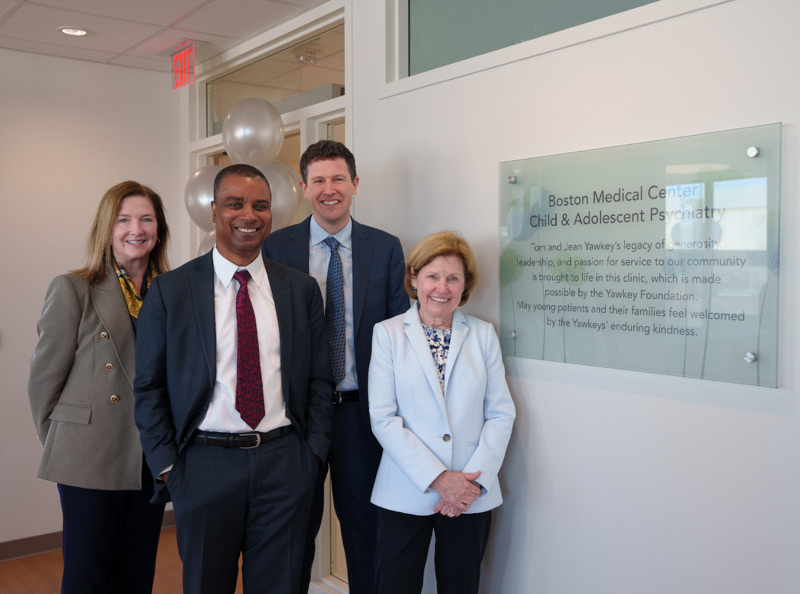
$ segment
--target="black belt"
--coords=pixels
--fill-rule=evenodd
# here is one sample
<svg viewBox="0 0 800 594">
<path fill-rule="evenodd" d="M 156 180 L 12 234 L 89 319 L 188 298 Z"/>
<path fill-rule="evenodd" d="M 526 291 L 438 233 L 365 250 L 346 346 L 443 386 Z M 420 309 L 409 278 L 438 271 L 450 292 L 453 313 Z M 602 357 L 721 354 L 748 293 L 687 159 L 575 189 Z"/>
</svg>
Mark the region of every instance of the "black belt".
<svg viewBox="0 0 800 594">
<path fill-rule="evenodd" d="M 284 436 L 291 430 L 291 426 L 284 426 L 265 433 L 261 432 L 232 433 L 197 431 L 192 435 L 192 442 L 209 446 L 248 449 L 256 448 L 268 441 Z"/>
<path fill-rule="evenodd" d="M 332 404 L 338 404 L 342 403 L 358 401 L 359 399 L 359 394 L 357 390 L 353 390 L 351 391 L 337 391 L 333 392 L 332 397 Z"/>
</svg>

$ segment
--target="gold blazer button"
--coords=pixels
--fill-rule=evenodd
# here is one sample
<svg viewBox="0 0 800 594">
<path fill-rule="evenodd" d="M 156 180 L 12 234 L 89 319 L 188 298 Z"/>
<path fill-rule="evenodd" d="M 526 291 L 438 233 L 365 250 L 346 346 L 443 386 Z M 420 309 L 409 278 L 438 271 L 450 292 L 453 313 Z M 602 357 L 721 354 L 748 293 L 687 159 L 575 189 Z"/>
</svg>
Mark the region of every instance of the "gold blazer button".
<svg viewBox="0 0 800 594">
<path fill-rule="evenodd" d="M 451 440 L 451 436 L 449 434 L 445 434 L 443 437 L 443 439 L 445 442 L 449 442 Z"/>
<path fill-rule="evenodd" d="M 105 340 L 109 338 L 109 334 L 107 332 L 103 331 L 100 335 L 101 339 Z"/>
<path fill-rule="evenodd" d="M 110 397 L 110 401 L 114 403 L 115 403 L 119 402 L 120 398 L 118 395 L 115 394 Z"/>
<path fill-rule="evenodd" d="M 106 365 L 106 369 L 108 370 L 112 370 L 114 369 L 114 365 L 111 363 L 107 363 Z"/>
</svg>

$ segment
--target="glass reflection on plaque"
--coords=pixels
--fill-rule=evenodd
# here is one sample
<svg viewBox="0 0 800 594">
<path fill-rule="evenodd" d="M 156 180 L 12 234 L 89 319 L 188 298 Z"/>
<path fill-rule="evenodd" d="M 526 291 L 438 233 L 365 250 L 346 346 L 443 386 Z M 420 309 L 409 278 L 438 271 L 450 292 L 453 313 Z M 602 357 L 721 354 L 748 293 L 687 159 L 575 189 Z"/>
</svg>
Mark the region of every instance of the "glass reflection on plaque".
<svg viewBox="0 0 800 594">
<path fill-rule="evenodd" d="M 501 341 L 505 355 L 777 387 L 780 162 L 781 158 L 781 124 L 500 163 L 500 231 Z"/>
</svg>

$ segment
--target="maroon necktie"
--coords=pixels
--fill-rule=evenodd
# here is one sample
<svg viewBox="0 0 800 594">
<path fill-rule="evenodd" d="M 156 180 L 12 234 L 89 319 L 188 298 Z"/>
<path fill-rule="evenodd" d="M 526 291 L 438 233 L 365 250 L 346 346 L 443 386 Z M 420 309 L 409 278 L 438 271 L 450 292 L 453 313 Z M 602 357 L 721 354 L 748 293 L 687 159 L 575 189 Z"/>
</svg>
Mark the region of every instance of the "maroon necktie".
<svg viewBox="0 0 800 594">
<path fill-rule="evenodd" d="M 240 283 L 236 301 L 237 339 L 237 372 L 236 401 L 235 406 L 241 417 L 254 430 L 265 415 L 264 400 L 256 322 L 254 312 L 248 291 L 247 285 L 251 276 L 247 270 L 242 270 L 235 273 L 234 278 Z"/>
</svg>

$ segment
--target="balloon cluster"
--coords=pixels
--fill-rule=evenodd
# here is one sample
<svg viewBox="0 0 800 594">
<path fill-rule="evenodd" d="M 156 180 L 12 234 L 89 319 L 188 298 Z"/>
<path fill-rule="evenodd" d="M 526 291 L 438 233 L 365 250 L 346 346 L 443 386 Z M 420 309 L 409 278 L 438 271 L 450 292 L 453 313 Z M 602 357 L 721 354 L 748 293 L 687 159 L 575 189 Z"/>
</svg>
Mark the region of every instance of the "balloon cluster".
<svg viewBox="0 0 800 594">
<path fill-rule="evenodd" d="M 248 98 L 233 106 L 223 122 L 222 137 L 227 153 L 233 162 L 253 165 L 261 171 L 269 181 L 272 199 L 272 220 L 274 229 L 286 226 L 295 214 L 303 195 L 298 176 L 290 166 L 275 159 L 283 146 L 284 134 L 282 118 L 274 106 L 262 98 Z M 198 253 L 203 254 L 212 249 L 215 243 L 215 226 L 212 213 L 213 189 L 214 178 L 223 167 L 210 165 L 199 168 L 189 179 L 185 189 L 185 203 L 189 214 L 195 224 L 207 233 L 200 241 Z"/>
</svg>

